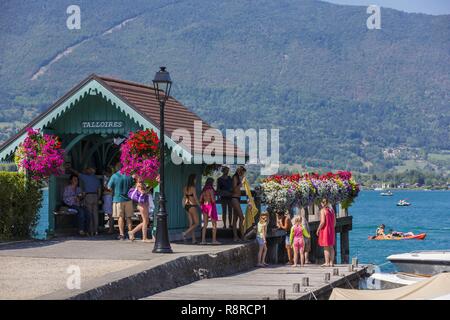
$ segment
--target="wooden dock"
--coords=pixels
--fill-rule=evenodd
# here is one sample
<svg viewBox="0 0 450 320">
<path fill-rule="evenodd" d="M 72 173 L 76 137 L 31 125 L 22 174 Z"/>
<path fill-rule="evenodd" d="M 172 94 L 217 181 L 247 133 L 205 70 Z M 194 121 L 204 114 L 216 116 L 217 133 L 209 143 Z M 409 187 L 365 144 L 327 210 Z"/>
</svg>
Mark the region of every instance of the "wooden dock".
<svg viewBox="0 0 450 320">
<path fill-rule="evenodd" d="M 347 288 L 358 288 L 359 279 L 367 273 L 367 266 L 360 266 L 349 272 L 349 265 L 337 265 L 333 268 L 316 265 L 307 265 L 303 267 L 294 267 L 286 265 L 274 265 L 266 268 L 260 268 L 226 277 L 205 279 L 187 285 L 163 292 L 144 298 L 150 300 L 262 300 L 266 299 L 275 300 L 279 299 L 300 300 L 323 300 L 328 298 L 334 287 Z M 330 275 L 330 281 L 325 280 L 326 274 Z M 306 277 L 309 282 L 308 286 L 304 286 Z M 337 269 L 338 275 L 332 275 Z"/>
</svg>

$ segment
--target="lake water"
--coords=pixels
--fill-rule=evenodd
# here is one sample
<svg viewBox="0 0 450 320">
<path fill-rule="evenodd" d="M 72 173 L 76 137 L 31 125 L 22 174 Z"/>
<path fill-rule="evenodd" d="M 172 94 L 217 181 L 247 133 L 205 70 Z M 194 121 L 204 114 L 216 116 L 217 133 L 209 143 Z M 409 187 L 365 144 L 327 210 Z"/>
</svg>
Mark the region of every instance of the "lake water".
<svg viewBox="0 0 450 320">
<path fill-rule="evenodd" d="M 379 265 L 387 263 L 386 257 L 392 254 L 408 252 L 416 250 L 427 250 L 450 249 L 450 191 L 426 191 L 392 190 L 394 196 L 380 196 L 380 192 L 374 191 L 362 191 L 353 205 L 348 209 L 353 218 L 353 229 L 350 233 L 350 257 L 357 257 L 361 263 L 373 263 Z M 411 231 L 416 234 L 425 232 L 427 235 L 425 240 L 377 241 L 371 241 L 366 238 L 374 233 L 379 224 L 386 224 L 386 233 L 391 229 L 406 232 Z M 401 199 L 405 199 L 413 205 L 407 207 L 397 207 L 396 203 Z M 382 271 L 394 271 L 393 266 L 389 263 L 382 266 Z"/>
<path fill-rule="evenodd" d="M 379 191 L 361 191 L 358 197 L 349 209 L 349 213 L 353 216 L 353 228 L 350 232 L 350 257 L 357 257 L 360 263 L 372 263 L 381 266 L 381 270 L 387 272 L 394 271 L 394 266 L 387 261 L 386 257 L 392 254 L 408 252 L 418 250 L 427 250 L 450 249 L 450 191 L 428 191 L 392 190 L 394 196 L 381 196 Z M 367 239 L 369 235 L 374 235 L 376 228 L 381 224 L 385 224 L 387 233 L 391 229 L 404 232 L 427 233 L 426 240 L 377 241 Z M 397 207 L 396 203 L 403 198 L 413 204 L 408 207 Z M 243 205 L 243 211 L 245 214 L 245 206 Z M 217 210 L 221 211 L 220 204 Z M 338 263 L 340 258 L 338 253 Z"/>
</svg>

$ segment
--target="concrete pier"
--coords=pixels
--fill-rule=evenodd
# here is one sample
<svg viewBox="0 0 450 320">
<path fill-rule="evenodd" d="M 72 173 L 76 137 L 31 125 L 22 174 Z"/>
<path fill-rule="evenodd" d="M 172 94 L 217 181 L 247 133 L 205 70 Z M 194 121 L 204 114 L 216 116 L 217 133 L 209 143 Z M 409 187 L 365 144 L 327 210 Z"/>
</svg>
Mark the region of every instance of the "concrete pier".
<svg viewBox="0 0 450 320">
<path fill-rule="evenodd" d="M 226 276 L 251 269 L 256 265 L 256 242 L 240 243 L 236 244 L 221 238 L 223 245 L 193 245 L 189 243 L 172 243 L 173 254 L 152 254 L 153 243 L 118 241 L 113 237 L 101 236 L 93 238 L 62 238 L 53 240 L 17 242 L 0 244 L 0 299 L 136 299 L 191 283 L 205 278 Z M 72 284 L 78 271 L 80 288 L 67 286 L 68 282 Z"/>
</svg>

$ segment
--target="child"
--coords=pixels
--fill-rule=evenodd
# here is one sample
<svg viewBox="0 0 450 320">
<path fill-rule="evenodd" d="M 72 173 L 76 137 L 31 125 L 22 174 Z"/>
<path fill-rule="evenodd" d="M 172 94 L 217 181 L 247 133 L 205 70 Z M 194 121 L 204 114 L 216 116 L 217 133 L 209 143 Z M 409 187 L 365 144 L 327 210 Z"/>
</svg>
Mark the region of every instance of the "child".
<svg viewBox="0 0 450 320">
<path fill-rule="evenodd" d="M 259 221 L 257 227 L 257 234 L 256 239 L 259 246 L 258 258 L 258 262 L 257 266 L 260 267 L 266 267 L 267 265 L 265 262 L 266 255 L 267 251 L 267 243 L 266 239 L 268 222 L 269 216 L 268 212 L 262 212 L 260 216 Z"/>
<path fill-rule="evenodd" d="M 296 215 L 293 220 L 293 225 L 291 229 L 290 238 L 291 244 L 294 250 L 294 262 L 293 267 L 296 267 L 298 264 L 298 256 L 300 252 L 300 262 L 302 267 L 305 263 L 304 248 L 304 241 L 303 237 L 311 238 L 308 232 L 302 225 L 302 219 L 300 215 Z"/>
<path fill-rule="evenodd" d="M 140 230 L 142 230 L 142 242 L 152 242 L 147 236 L 147 228 L 149 224 L 149 207 L 153 204 L 153 200 L 151 194 L 149 194 L 143 181 L 139 178 L 137 178 L 136 186 L 130 189 L 128 195 L 130 199 L 137 203 L 137 207 L 140 213 L 142 220 L 143 221 L 132 230 L 128 232 L 129 238 L 132 241 L 136 240 L 134 234 Z"/>
<path fill-rule="evenodd" d="M 202 240 L 200 244 L 206 244 L 206 232 L 209 221 L 211 218 L 213 228 L 212 233 L 212 244 L 220 244 L 216 239 L 218 214 L 216 206 L 215 197 L 216 192 L 213 187 L 214 179 L 209 176 L 206 181 L 203 189 L 201 193 L 199 201 L 201 205 L 201 209 L 203 216 L 203 222 L 204 220 L 202 231 Z"/>
</svg>

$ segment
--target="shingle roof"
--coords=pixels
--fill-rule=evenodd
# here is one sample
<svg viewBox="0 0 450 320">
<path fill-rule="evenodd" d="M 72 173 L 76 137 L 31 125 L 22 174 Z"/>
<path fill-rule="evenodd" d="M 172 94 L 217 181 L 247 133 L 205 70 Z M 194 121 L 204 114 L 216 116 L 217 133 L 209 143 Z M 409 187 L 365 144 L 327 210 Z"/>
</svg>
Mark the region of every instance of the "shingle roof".
<svg viewBox="0 0 450 320">
<path fill-rule="evenodd" d="M 122 99 L 130 104 L 144 115 L 159 128 L 160 120 L 160 115 L 159 102 L 157 101 L 153 87 L 147 86 L 142 84 L 101 76 L 96 77 L 114 92 L 119 95 Z M 194 144 L 194 139 L 199 140 L 199 137 L 194 137 L 194 121 L 201 121 L 203 133 L 207 130 L 212 128 L 209 124 L 204 121 L 194 113 L 188 109 L 171 96 L 167 102 L 165 108 L 165 129 L 166 135 L 170 137 L 173 131 L 180 128 L 187 129 L 190 133 L 192 138 L 191 145 L 193 149 L 193 153 L 202 153 L 203 150 L 211 141 L 202 141 L 202 146 L 201 150 L 196 150 Z M 236 150 L 237 155 L 241 156 L 245 155 L 231 143 L 224 143 L 224 155 L 231 154 Z"/>
<path fill-rule="evenodd" d="M 33 120 L 17 134 L 9 139 L 1 145 L 0 150 L 2 150 L 13 141 L 25 133 L 27 127 L 32 127 L 84 85 L 92 80 L 96 80 L 153 124 L 159 129 L 159 104 L 156 98 L 153 87 L 142 84 L 93 74 L 81 82 L 56 102 L 46 111 Z M 210 142 L 208 141 L 202 141 L 202 146 L 200 150 L 194 143 L 194 121 L 201 121 L 203 133 L 207 130 L 212 128 L 211 126 L 171 96 L 166 103 L 165 112 L 165 130 L 166 136 L 171 137 L 172 132 L 176 129 L 187 129 L 191 135 L 191 154 L 201 154 L 203 150 Z M 245 157 L 245 153 L 239 149 L 232 143 L 227 143 L 224 137 L 224 144 L 223 153 L 218 152 L 217 155 L 234 155 L 240 157 Z"/>
</svg>

